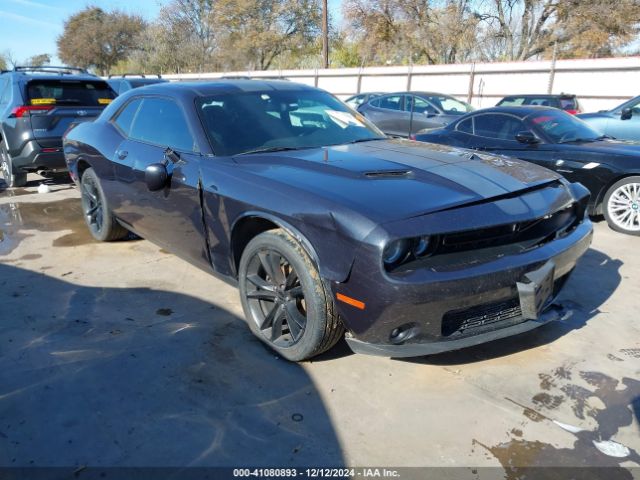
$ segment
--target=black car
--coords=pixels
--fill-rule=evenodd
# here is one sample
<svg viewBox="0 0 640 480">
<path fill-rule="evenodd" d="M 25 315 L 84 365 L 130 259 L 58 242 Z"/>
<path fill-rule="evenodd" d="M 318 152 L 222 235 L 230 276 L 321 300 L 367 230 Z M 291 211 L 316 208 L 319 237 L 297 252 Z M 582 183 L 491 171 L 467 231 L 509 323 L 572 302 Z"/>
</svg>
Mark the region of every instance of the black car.
<svg viewBox="0 0 640 480">
<path fill-rule="evenodd" d="M 588 210 L 591 215 L 604 215 L 610 227 L 616 231 L 640 236 L 640 143 L 619 141 L 601 134 L 579 119 L 558 109 L 547 107 L 496 107 L 474 112 L 444 128 L 425 131 L 416 136 L 417 140 L 485 151 L 519 158 L 554 170 L 573 182 L 580 182 L 592 192 Z"/>
<path fill-rule="evenodd" d="M 117 94 L 121 94 L 131 89 L 137 88 L 158 83 L 165 83 L 169 80 L 164 79 L 159 75 L 151 76 L 147 76 L 144 74 L 140 74 L 126 73 L 128 74 L 116 75 L 109 75 L 107 82 Z"/>
<path fill-rule="evenodd" d="M 334 96 L 317 89 L 284 81 L 241 80 L 155 85 L 128 92 L 116 99 L 95 122 L 76 125 L 65 137 L 64 150 L 72 177 L 80 186 L 85 219 L 92 234 L 99 240 L 121 240 L 130 230 L 170 250 L 193 264 L 238 285 L 249 328 L 261 339 L 289 360 L 303 360 L 331 348 L 346 330 L 346 339 L 354 351 L 395 357 L 421 355 L 455 349 L 526 331 L 563 316 L 562 308 L 551 303 L 591 241 L 593 228 L 585 215 L 588 193 L 583 187 L 535 165 L 483 155 L 478 159 L 467 151 L 389 138 Z"/>
<path fill-rule="evenodd" d="M 16 187 L 25 185 L 28 172 L 42 171 L 53 172 L 66 169 L 62 147 L 62 135 L 71 124 L 95 117 L 115 98 L 115 94 L 106 82 L 82 69 L 67 67 L 39 66 L 40 67 L 18 66 L 13 70 L 0 72 L 0 159 L 4 178 L 9 187 Z"/>
<path fill-rule="evenodd" d="M 575 94 L 535 94 L 513 95 L 505 97 L 498 102 L 495 106 L 548 106 L 560 109 L 566 111 L 571 114 L 578 114 L 583 110 Z"/>
<path fill-rule="evenodd" d="M 473 110 L 472 106 L 448 95 L 430 92 L 397 92 L 376 97 L 360 105 L 357 110 L 384 132 L 389 135 L 401 137 L 408 137 L 425 128 L 441 127 L 458 118 L 468 112 Z"/>
</svg>

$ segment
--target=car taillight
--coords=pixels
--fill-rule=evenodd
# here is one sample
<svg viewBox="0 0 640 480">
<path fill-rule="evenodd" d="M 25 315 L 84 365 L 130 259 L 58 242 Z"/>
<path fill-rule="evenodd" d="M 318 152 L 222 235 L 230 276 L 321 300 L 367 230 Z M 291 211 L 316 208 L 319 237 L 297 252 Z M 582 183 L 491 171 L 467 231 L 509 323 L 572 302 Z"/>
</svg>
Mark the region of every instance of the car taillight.
<svg viewBox="0 0 640 480">
<path fill-rule="evenodd" d="M 36 106 L 30 105 L 32 106 L 19 106 L 14 108 L 11 113 L 11 116 L 18 118 L 23 117 L 30 113 L 35 111 L 44 112 L 52 110 L 55 107 L 51 106 Z"/>
<path fill-rule="evenodd" d="M 578 111 L 580 110 L 572 109 L 566 109 L 565 111 L 570 114 L 575 115 L 581 112 Z"/>
<path fill-rule="evenodd" d="M 409 137 L 410 140 L 414 140 L 415 142 L 416 138 L 416 134 L 410 134 Z"/>
</svg>

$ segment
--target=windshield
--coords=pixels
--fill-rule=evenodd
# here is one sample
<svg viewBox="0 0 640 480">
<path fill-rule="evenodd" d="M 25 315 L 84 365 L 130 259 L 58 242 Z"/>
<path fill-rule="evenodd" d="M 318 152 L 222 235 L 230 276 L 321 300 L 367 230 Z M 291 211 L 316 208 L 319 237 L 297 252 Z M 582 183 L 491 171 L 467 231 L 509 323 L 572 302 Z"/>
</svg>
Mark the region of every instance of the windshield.
<svg viewBox="0 0 640 480">
<path fill-rule="evenodd" d="M 28 83 L 27 91 L 28 99 L 32 105 L 53 105 L 76 106 L 106 106 L 116 96 L 106 82 L 102 81 L 72 80 L 33 80 Z"/>
<path fill-rule="evenodd" d="M 416 107 L 419 107 L 419 99 L 421 98 L 427 101 L 445 114 L 458 114 L 470 112 L 474 109 L 472 106 L 466 103 L 446 95 L 419 95 L 421 96 L 416 98 Z"/>
<path fill-rule="evenodd" d="M 540 132 L 549 139 L 553 143 L 566 143 L 576 141 L 592 141 L 601 138 L 601 134 L 594 130 L 589 125 L 573 116 L 561 110 L 546 109 L 543 111 L 534 113 L 528 116 L 526 119 L 534 129 Z"/>
<path fill-rule="evenodd" d="M 259 151 L 283 149 L 298 149 L 349 143 L 387 137 L 362 116 L 328 93 L 316 90 L 271 90 L 239 93 L 235 92 L 197 98 L 196 105 L 215 154 L 223 156 Z"/>
</svg>

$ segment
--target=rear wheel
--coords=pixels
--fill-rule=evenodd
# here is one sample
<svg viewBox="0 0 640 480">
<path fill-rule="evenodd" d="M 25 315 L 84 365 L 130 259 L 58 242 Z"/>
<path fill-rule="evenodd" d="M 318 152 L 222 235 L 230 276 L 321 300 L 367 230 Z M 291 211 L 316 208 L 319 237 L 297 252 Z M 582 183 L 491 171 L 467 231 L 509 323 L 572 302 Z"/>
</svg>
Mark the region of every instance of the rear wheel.
<svg viewBox="0 0 640 480">
<path fill-rule="evenodd" d="M 616 231 L 632 235 L 640 236 L 640 176 L 631 176 L 620 180 L 613 185 L 606 193 L 603 207 L 604 215 L 610 227 Z"/>
<path fill-rule="evenodd" d="M 285 358 L 296 361 L 308 359 L 333 347 L 344 331 L 337 315 L 334 303 L 315 266 L 300 244 L 284 231 L 280 229 L 262 233 L 249 242 L 242 255 L 239 268 L 239 284 L 242 306 L 251 330 L 255 335 Z"/>
<path fill-rule="evenodd" d="M 85 221 L 93 237 L 100 241 L 112 241 L 124 238 L 128 235 L 128 231 L 117 222 L 110 210 L 99 180 L 98 176 L 91 167 L 84 171 L 80 182 L 82 207 Z"/>
<path fill-rule="evenodd" d="M 0 145 L 0 167 L 2 171 L 3 177 L 8 187 L 12 188 L 25 186 L 27 182 L 27 172 L 14 171 L 12 160 L 3 142 Z"/>
</svg>

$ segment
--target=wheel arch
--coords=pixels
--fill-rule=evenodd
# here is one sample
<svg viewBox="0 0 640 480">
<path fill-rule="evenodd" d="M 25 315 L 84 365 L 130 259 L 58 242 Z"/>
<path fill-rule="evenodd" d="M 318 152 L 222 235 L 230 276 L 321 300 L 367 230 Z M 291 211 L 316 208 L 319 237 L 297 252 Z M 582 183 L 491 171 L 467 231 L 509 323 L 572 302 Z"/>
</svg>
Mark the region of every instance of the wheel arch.
<svg viewBox="0 0 640 480">
<path fill-rule="evenodd" d="M 594 210 L 593 214 L 598 215 L 603 215 L 604 211 L 604 207 L 603 204 L 607 193 L 613 185 L 622 180 L 629 177 L 640 176 L 640 171 L 636 172 L 622 172 L 618 175 L 609 180 L 600 190 L 596 199 L 594 203 Z"/>
<path fill-rule="evenodd" d="M 230 243 L 230 248 L 231 258 L 233 263 L 234 275 L 237 278 L 240 261 L 243 252 L 250 241 L 258 235 L 267 231 L 281 228 L 298 241 L 309 256 L 315 267 L 322 273 L 321 265 L 316 250 L 306 237 L 296 228 L 284 220 L 274 215 L 263 212 L 252 211 L 254 212 L 247 212 L 235 220 L 231 228 Z"/>
</svg>

